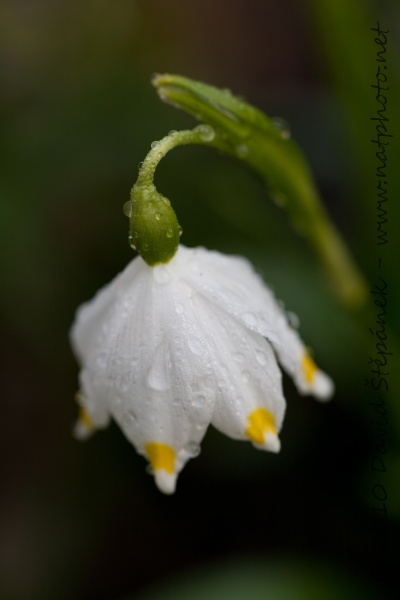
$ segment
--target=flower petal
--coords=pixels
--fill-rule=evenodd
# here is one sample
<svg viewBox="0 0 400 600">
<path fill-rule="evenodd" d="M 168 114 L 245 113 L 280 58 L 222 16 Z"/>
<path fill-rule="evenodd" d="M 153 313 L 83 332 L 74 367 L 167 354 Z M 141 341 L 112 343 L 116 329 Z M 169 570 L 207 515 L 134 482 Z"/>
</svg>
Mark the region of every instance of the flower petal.
<svg viewBox="0 0 400 600">
<path fill-rule="evenodd" d="M 248 261 L 240 257 L 227 256 L 199 248 L 192 251 L 192 268 L 188 271 L 189 275 L 188 279 L 193 289 L 244 324 L 247 328 L 264 336 L 272 345 L 282 366 L 293 379 L 300 393 L 304 394 L 311 393 L 319 399 L 329 399 L 333 393 L 333 381 L 315 366 L 297 332 L 290 324 L 290 320 L 272 293 L 265 285 Z"/>
<path fill-rule="evenodd" d="M 231 316 L 223 312 L 220 307 L 212 302 L 198 296 L 193 299 L 197 317 L 208 328 L 209 334 L 207 338 L 209 353 L 213 358 L 211 365 L 210 378 L 217 390 L 216 405 L 212 420 L 212 424 L 223 433 L 235 439 L 250 439 L 256 446 L 273 451 L 279 451 L 279 441 L 277 435 L 281 428 L 285 410 L 285 402 L 282 391 L 281 373 L 271 346 L 261 335 L 250 330 Z M 267 427 L 266 414 L 270 420 Z"/>
<path fill-rule="evenodd" d="M 95 428 L 107 426 L 111 415 L 135 447 L 150 462 L 157 486 L 165 493 L 174 493 L 178 474 L 188 460 L 200 453 L 199 445 L 210 422 L 230 437 L 249 440 L 258 448 L 278 452 L 280 447 L 278 435 L 284 418 L 285 402 L 282 391 L 282 378 L 277 359 L 293 378 L 301 393 L 311 393 L 323 399 L 331 394 L 333 385 L 328 376 L 318 370 L 297 333 L 290 325 L 288 317 L 247 261 L 237 257 L 228 257 L 199 248 L 193 250 L 180 246 L 176 256 L 167 264 L 149 267 L 139 256 L 110 284 L 101 290 L 92 301 L 79 309 L 71 334 L 73 347 L 82 365 L 80 381 L 82 392 L 77 398 L 82 410 L 74 434 L 82 439 L 89 436 Z"/>
<path fill-rule="evenodd" d="M 75 346 L 85 365 L 81 375 L 81 383 L 86 400 L 85 405 L 95 425 L 101 424 L 104 411 L 112 415 L 139 453 L 144 454 L 152 464 L 157 483 L 162 490 L 170 494 L 174 488 L 174 478 L 188 459 L 198 454 L 200 443 L 210 422 L 215 402 L 215 392 L 207 382 L 209 357 L 204 332 L 199 329 L 197 318 L 191 309 L 190 289 L 179 278 L 180 270 L 165 266 L 150 268 L 140 259 L 135 259 L 113 284 L 94 300 L 94 305 L 81 310 L 72 334 Z M 154 454 L 147 449 L 160 446 L 169 447 L 175 456 L 173 473 L 160 466 L 159 462 L 154 463 Z M 112 303 L 105 298 L 107 293 L 115 296 L 117 290 L 117 297 Z M 132 265 L 139 260 L 143 265 Z M 130 269 L 133 275 L 125 276 Z M 101 319 L 95 326 L 101 312 Z"/>
</svg>

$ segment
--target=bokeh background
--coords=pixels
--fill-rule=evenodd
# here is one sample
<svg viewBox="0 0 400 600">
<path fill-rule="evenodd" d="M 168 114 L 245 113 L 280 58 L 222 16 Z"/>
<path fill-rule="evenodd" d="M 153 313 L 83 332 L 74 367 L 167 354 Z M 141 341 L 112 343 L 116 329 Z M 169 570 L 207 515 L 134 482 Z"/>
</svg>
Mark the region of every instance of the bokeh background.
<svg viewBox="0 0 400 600">
<path fill-rule="evenodd" d="M 385 474 L 371 472 L 371 461 L 376 452 L 376 418 L 366 380 L 373 322 L 367 310 L 350 313 L 338 301 L 316 259 L 253 174 L 210 149 L 193 147 L 174 150 L 157 169 L 157 185 L 172 201 L 182 225 L 185 245 L 200 245 L 249 257 L 286 305 L 300 317 L 302 337 L 313 347 L 319 364 L 336 379 L 337 393 L 329 406 L 299 396 L 288 378 L 284 382 L 288 406 L 279 456 L 256 452 L 249 444 L 234 442 L 210 429 L 202 445 L 202 454 L 184 468 L 174 497 L 162 497 L 145 471 L 145 461 L 136 454 L 114 424 L 83 445 L 70 436 L 76 414 L 77 367 L 69 346 L 68 333 L 76 307 L 122 270 L 133 254 L 127 243 L 128 221 L 121 211 L 150 143 L 170 130 L 194 126 L 193 119 L 160 102 L 149 82 L 153 72 L 177 73 L 235 91 L 270 115 L 283 117 L 308 158 L 327 208 L 369 280 L 374 281 L 377 263 L 373 129 L 376 44 L 371 27 L 389 28 L 388 61 L 391 86 L 388 96 L 392 133 L 399 135 L 399 3 L 355 0 L 231 0 L 191 2 L 183 0 L 2 0 L 0 7 L 0 143 L 1 387 L 0 597 L 5 600 L 109 600 L 141 598 L 297 599 L 302 598 L 385 598 L 394 595 L 400 523 L 399 382 L 397 375 L 400 291 L 398 278 L 399 146 L 395 136 L 388 152 L 390 249 L 385 249 L 385 276 L 389 283 L 390 391 L 385 395 L 388 434 L 381 432 L 387 446 Z M 379 482 L 385 486 L 387 515 L 374 520 L 372 486 Z"/>
</svg>

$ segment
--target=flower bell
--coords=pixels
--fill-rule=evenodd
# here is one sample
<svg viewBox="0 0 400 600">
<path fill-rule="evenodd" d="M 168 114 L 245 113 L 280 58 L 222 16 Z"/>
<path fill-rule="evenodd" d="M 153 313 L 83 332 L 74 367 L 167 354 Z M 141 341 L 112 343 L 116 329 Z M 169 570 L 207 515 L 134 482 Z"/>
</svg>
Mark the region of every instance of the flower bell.
<svg viewBox="0 0 400 600">
<path fill-rule="evenodd" d="M 151 463 L 157 485 L 165 493 L 173 493 L 177 475 L 189 459 L 198 454 L 200 443 L 210 423 L 231 438 L 251 441 L 257 448 L 278 452 L 280 448 L 279 434 L 285 411 L 280 364 L 292 378 L 301 394 L 311 393 L 320 399 L 328 399 L 334 390 L 331 380 L 315 366 L 299 336 L 275 298 L 246 260 L 200 248 L 190 249 L 181 245 L 169 263 L 150 268 L 141 257 L 136 257 L 113 282 L 101 290 L 93 300 L 79 309 L 72 331 L 72 343 L 82 366 L 80 376 L 82 413 L 75 433 L 82 438 L 95 429 L 105 427 L 112 416 L 129 440 Z"/>
<path fill-rule="evenodd" d="M 154 145 L 146 159 L 132 192 L 132 200 L 127 209 L 131 219 L 130 241 L 139 253 L 122 272 L 91 301 L 79 308 L 71 333 L 72 346 L 81 365 L 79 403 L 82 410 L 74 431 L 78 438 L 85 438 L 114 419 L 137 451 L 149 460 L 158 488 L 166 494 L 174 493 L 177 476 L 188 460 L 198 454 L 202 439 L 210 424 L 231 438 L 251 441 L 256 448 L 276 452 L 280 450 L 279 433 L 282 427 L 286 404 L 283 393 L 281 367 L 290 375 L 301 394 L 312 394 L 321 400 L 328 399 L 334 391 L 331 379 L 318 369 L 284 311 L 247 260 L 200 248 L 191 249 L 179 244 L 179 226 L 169 201 L 159 194 L 152 183 L 156 165 L 169 149 L 182 143 L 207 143 L 214 137 L 211 127 L 201 126 L 190 132 L 173 133 Z"/>
</svg>

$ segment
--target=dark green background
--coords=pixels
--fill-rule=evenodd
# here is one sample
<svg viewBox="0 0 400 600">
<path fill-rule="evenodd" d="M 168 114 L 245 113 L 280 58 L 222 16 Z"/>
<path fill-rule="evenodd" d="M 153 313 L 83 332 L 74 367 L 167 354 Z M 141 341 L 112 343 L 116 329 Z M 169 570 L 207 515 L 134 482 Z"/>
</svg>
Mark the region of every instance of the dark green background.
<svg viewBox="0 0 400 600">
<path fill-rule="evenodd" d="M 314 256 L 294 232 L 255 176 L 212 150 L 195 147 L 177 149 L 164 160 L 157 172 L 158 189 L 171 199 L 184 231 L 182 242 L 245 255 L 251 259 L 288 308 L 300 316 L 302 337 L 314 348 L 318 363 L 336 380 L 337 392 L 329 406 L 298 396 L 290 380 L 284 381 L 288 407 L 279 456 L 264 454 L 209 430 L 199 458 L 190 462 L 180 476 L 176 496 L 166 498 L 157 491 L 141 457 L 137 456 L 115 425 L 83 445 L 70 436 L 77 411 L 73 398 L 77 385 L 77 367 L 69 347 L 68 332 L 76 307 L 122 270 L 133 254 L 127 243 L 128 221 L 121 211 L 150 143 L 170 130 L 193 126 L 195 121 L 160 102 L 149 82 L 153 72 L 174 72 L 232 90 L 272 116 L 285 117 L 310 163 L 326 206 L 369 280 L 376 280 L 377 264 L 373 129 L 376 44 L 371 29 L 379 18 L 382 27 L 390 29 L 387 55 L 391 88 L 387 95 L 392 134 L 399 135 L 399 2 L 238 0 L 189 2 L 185 0 L 68 0 L 3 0 L 0 5 L 0 236 L 2 361 L 1 394 L 0 597 L 6 600 L 162 598 L 276 599 L 389 597 L 394 585 L 400 522 L 399 383 L 398 365 L 400 288 L 398 279 L 399 143 L 395 136 L 389 150 L 389 246 L 384 249 L 385 276 L 389 283 L 390 391 L 385 396 L 388 421 L 386 473 L 374 474 L 369 467 L 376 452 L 375 418 L 369 388 L 364 386 L 373 341 L 367 329 L 374 324 L 368 309 L 351 315 L 337 301 Z M 374 525 L 372 485 L 385 485 L 388 515 L 385 532 L 381 521 Z"/>
</svg>

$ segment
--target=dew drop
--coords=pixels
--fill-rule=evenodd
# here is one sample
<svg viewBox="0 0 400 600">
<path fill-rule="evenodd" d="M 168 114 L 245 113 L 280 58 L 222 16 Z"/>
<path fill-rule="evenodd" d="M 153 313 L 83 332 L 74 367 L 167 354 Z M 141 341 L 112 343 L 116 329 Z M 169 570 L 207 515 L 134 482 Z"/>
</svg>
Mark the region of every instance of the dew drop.
<svg viewBox="0 0 400 600">
<path fill-rule="evenodd" d="M 242 371 L 241 375 L 242 379 L 242 381 L 246 384 L 248 383 L 250 379 L 250 375 L 248 371 Z"/>
<path fill-rule="evenodd" d="M 294 329 L 298 329 L 300 324 L 300 322 L 299 318 L 295 313 L 291 312 L 287 312 L 286 314 L 289 326 Z"/>
<path fill-rule="evenodd" d="M 179 236 L 181 236 L 183 232 L 183 229 L 179 224 L 178 229 Z"/>
<path fill-rule="evenodd" d="M 164 285 L 170 282 L 171 280 L 171 275 L 167 268 L 165 266 L 161 265 L 159 266 L 154 267 L 154 277 L 155 281 L 159 284 Z"/>
<path fill-rule="evenodd" d="M 245 144 L 241 144 L 237 146 L 236 147 L 236 151 L 237 155 L 241 158 L 243 158 L 248 154 L 249 150 L 248 146 Z"/>
<path fill-rule="evenodd" d="M 243 363 L 245 360 L 245 355 L 240 352 L 235 352 L 233 355 L 234 360 L 235 360 L 239 363 Z"/>
<path fill-rule="evenodd" d="M 195 410 L 203 409 L 207 404 L 207 398 L 205 394 L 201 393 L 198 393 L 193 396 L 191 403 L 192 408 L 197 409 Z"/>
<path fill-rule="evenodd" d="M 156 220 L 159 221 L 161 217 L 161 214 L 159 212 L 155 212 L 155 216 L 154 214 Z"/>
<path fill-rule="evenodd" d="M 163 202 L 168 206 L 172 205 L 171 204 L 169 199 L 164 196 L 160 195 Z"/>
<path fill-rule="evenodd" d="M 290 128 L 287 122 L 282 118 L 278 117 L 275 117 L 271 119 L 271 120 L 274 126 L 280 133 L 282 138 L 285 139 L 290 139 L 291 135 Z"/>
<path fill-rule="evenodd" d="M 249 312 L 243 314 L 243 319 L 246 325 L 250 326 L 248 327 L 253 327 L 257 324 L 257 320 L 254 314 Z"/>
<path fill-rule="evenodd" d="M 219 379 L 217 383 L 220 391 L 223 392 L 227 389 L 226 382 L 224 380 L 220 379 Z"/>
<path fill-rule="evenodd" d="M 166 233 L 166 237 L 170 239 L 171 238 L 173 237 L 173 232 L 172 228 L 168 228 Z"/>
<path fill-rule="evenodd" d="M 133 410 L 129 410 L 125 412 L 124 412 L 122 416 L 122 423 L 124 427 L 129 428 L 133 426 L 136 422 L 137 421 L 137 417 Z"/>
<path fill-rule="evenodd" d="M 139 171 L 140 171 L 143 165 L 143 161 L 141 161 L 138 165 L 138 167 Z"/>
<path fill-rule="evenodd" d="M 157 146 L 159 142 L 157 141 L 153 141 L 151 144 L 151 148 L 153 149 Z"/>
<path fill-rule="evenodd" d="M 147 251 L 149 249 L 149 245 L 146 243 L 144 243 L 142 247 L 142 248 L 143 251 Z"/>
<path fill-rule="evenodd" d="M 188 346 L 191 352 L 192 352 L 197 355 L 201 356 L 204 352 L 204 346 L 201 340 L 202 339 L 197 338 L 193 335 L 191 335 L 188 341 Z"/>
<path fill-rule="evenodd" d="M 170 387 L 170 383 L 166 373 L 157 366 L 152 366 L 149 371 L 147 378 L 147 383 L 152 390 L 163 392 L 162 391 L 167 391 Z"/>
<path fill-rule="evenodd" d="M 188 442 L 184 447 L 185 452 L 192 458 L 196 457 L 200 454 L 201 450 L 200 445 L 195 442 Z"/>
<path fill-rule="evenodd" d="M 208 142 L 213 140 L 215 136 L 215 132 L 214 130 L 211 126 L 202 124 L 196 127 L 195 129 L 200 135 L 200 137 L 203 141 Z"/>
<path fill-rule="evenodd" d="M 131 217 L 132 211 L 132 202 L 133 201 L 129 200 L 123 205 L 123 213 L 129 218 Z"/>
<path fill-rule="evenodd" d="M 177 130 L 170 130 L 168 134 L 170 136 L 174 136 L 178 133 Z"/>
<path fill-rule="evenodd" d="M 262 366 L 265 366 L 267 363 L 267 358 L 264 352 L 260 350 L 256 350 L 256 359 L 258 363 Z"/>
</svg>

